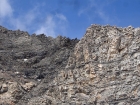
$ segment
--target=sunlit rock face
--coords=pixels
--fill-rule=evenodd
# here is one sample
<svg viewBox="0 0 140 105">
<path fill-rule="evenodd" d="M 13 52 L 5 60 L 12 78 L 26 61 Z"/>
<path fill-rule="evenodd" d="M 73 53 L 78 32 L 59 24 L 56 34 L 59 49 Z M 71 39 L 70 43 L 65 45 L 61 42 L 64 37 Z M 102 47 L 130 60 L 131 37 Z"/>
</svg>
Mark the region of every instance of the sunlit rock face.
<svg viewBox="0 0 140 105">
<path fill-rule="evenodd" d="M 35 63 L 30 64 L 31 61 L 35 59 L 36 55 L 33 57 L 23 57 L 22 60 L 23 64 L 29 63 L 29 65 L 24 65 L 27 69 L 31 68 L 30 72 L 34 71 L 33 75 L 24 75 L 21 70 L 16 69 L 16 72 L 14 72 L 16 78 L 15 78 L 11 84 L 11 80 L 4 77 L 5 81 L 1 82 L 0 95 L 3 103 L 5 102 L 2 97 L 12 97 L 6 100 L 13 103 L 8 105 L 18 104 L 16 105 L 139 105 L 140 103 L 140 40 L 140 28 L 133 28 L 131 25 L 125 28 L 121 28 L 114 26 L 109 26 L 91 25 L 87 30 L 84 36 L 79 41 L 76 39 L 73 40 L 61 37 L 53 38 L 51 40 L 52 46 L 55 42 L 56 44 L 52 47 L 55 51 L 54 55 L 48 54 L 50 55 L 45 54 L 43 59 L 41 58 Z M 42 43 L 47 43 L 48 40 L 45 41 L 37 36 L 31 36 L 27 37 L 23 36 L 20 38 L 14 39 L 17 46 L 25 42 L 20 41 L 23 39 L 28 41 L 27 42 L 33 41 L 33 44 L 29 46 L 37 52 L 45 50 L 45 49 Z M 17 99 L 11 95 L 13 91 L 11 89 L 13 83 L 20 94 L 18 97 L 18 102 Z M 3 74 L 8 75 L 13 73 L 11 69 L 6 71 L 2 71 Z M 49 50 L 49 44 L 44 46 Z M 12 68 L 17 63 L 13 63 Z M 20 75 L 20 81 L 17 81 Z M 4 69 L 5 65 L 1 64 Z M 34 42 L 35 39 L 38 43 Z M 16 48 L 19 50 L 22 48 Z M 48 51 L 53 51 L 52 49 Z M 28 70 L 25 71 L 28 73 Z M 57 45 L 59 42 L 59 46 Z M 12 91 L 10 94 L 10 90 Z M 28 51 L 28 49 L 25 50 Z"/>
</svg>

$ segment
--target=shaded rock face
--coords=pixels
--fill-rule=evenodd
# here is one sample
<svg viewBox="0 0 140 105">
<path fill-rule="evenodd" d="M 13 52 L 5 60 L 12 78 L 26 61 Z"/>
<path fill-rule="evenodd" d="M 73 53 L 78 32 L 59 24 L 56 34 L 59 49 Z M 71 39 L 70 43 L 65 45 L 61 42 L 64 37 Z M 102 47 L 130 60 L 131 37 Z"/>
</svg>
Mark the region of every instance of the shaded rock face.
<svg viewBox="0 0 140 105">
<path fill-rule="evenodd" d="M 75 39 L 70 39 L 65 37 L 59 36 L 57 38 L 47 37 L 44 35 L 30 35 L 26 32 L 18 30 L 15 31 L 9 30 L 1 26 L 0 29 L 0 104 L 8 104 L 10 103 L 17 104 L 19 103 L 20 105 L 24 103 L 27 105 L 28 100 L 32 97 L 40 96 L 45 92 L 47 88 L 47 84 L 54 79 L 60 70 L 64 69 L 67 64 L 69 56 L 73 51 L 73 49 L 75 45 L 79 40 Z M 10 87 L 14 85 L 15 89 Z"/>
<path fill-rule="evenodd" d="M 140 105 L 140 82 L 139 84 L 140 74 L 140 28 L 134 28 L 130 26 L 126 28 L 121 28 L 110 26 L 91 25 L 87 30 L 83 37 L 79 42 L 77 39 L 73 40 L 66 38 L 60 36 L 56 38 L 46 37 L 43 35 L 36 36 L 36 35 L 29 36 L 28 33 L 20 31 L 11 31 L 4 28 L 0 26 L 0 65 L 1 69 L 0 78 L 0 101 L 2 104 L 15 105 Z"/>
</svg>

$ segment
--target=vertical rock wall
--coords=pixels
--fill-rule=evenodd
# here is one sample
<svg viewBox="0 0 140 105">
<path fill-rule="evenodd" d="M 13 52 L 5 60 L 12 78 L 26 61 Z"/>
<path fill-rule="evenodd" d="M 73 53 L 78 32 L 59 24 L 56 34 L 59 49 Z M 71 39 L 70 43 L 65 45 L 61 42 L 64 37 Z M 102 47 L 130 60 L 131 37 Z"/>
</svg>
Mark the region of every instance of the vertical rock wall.
<svg viewBox="0 0 140 105">
<path fill-rule="evenodd" d="M 4 28 L 0 26 L 0 37 L 1 35 L 0 44 L 0 104 L 3 105 L 140 105 L 140 28 L 134 28 L 130 26 L 125 28 L 121 28 L 113 26 L 109 26 L 91 25 L 87 30 L 83 38 L 79 41 L 76 39 L 71 40 L 71 39 L 59 36 L 56 38 L 46 37 L 43 35 L 38 36 L 34 35 L 30 36 L 27 32 L 17 31 L 11 31 Z"/>
<path fill-rule="evenodd" d="M 53 81 L 49 83 L 49 87 L 47 91 L 44 95 L 42 99 L 46 100 L 48 104 L 57 105 L 140 105 L 140 28 L 134 28 L 130 26 L 126 28 L 120 28 L 112 26 L 91 25 L 87 30 L 85 35 L 76 45 L 73 52 L 70 56 L 67 65 L 65 69 L 60 71 L 57 77 Z M 29 105 L 37 100 L 42 100 L 38 98 L 30 100 Z"/>
</svg>

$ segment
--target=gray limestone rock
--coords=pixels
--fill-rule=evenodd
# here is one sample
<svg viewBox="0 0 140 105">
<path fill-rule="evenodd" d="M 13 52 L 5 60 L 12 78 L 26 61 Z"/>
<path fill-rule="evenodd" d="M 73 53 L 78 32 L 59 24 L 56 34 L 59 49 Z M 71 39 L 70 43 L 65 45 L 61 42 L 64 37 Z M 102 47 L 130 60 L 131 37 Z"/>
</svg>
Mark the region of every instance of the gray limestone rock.
<svg viewBox="0 0 140 105">
<path fill-rule="evenodd" d="M 0 102 L 11 105 L 139 105 L 140 95 L 140 32 L 140 28 L 133 28 L 131 25 L 125 28 L 121 28 L 113 26 L 109 26 L 91 25 L 87 30 L 83 38 L 79 40 L 75 39 L 70 39 L 65 37 L 59 36 L 57 38 L 47 37 L 44 35 L 28 35 L 28 33 L 19 30 L 15 31 L 11 31 L 3 27 L 0 27 L 0 91 Z"/>
</svg>

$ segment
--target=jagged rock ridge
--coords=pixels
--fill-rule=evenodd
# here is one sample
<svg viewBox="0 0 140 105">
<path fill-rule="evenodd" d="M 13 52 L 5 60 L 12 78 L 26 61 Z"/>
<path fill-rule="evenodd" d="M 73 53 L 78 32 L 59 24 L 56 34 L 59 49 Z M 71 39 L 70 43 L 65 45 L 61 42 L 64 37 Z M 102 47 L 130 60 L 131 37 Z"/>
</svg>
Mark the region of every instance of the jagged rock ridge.
<svg viewBox="0 0 140 105">
<path fill-rule="evenodd" d="M 14 76 L 16 77 L 11 84 L 11 80 L 7 79 L 3 77 L 2 79 L 1 92 L 0 96 L 2 100 L 6 103 L 2 97 L 10 95 L 7 100 L 13 104 L 22 105 L 87 105 L 140 105 L 140 83 L 139 85 L 140 73 L 140 28 L 134 28 L 130 26 L 125 28 L 120 28 L 113 26 L 109 26 L 91 25 L 87 30 L 84 36 L 80 41 L 76 40 L 69 40 L 63 42 L 62 36 L 57 43 L 57 38 L 55 39 L 50 38 L 52 47 L 47 43 L 49 38 L 47 37 L 41 38 L 41 36 L 31 36 L 27 35 L 14 38 L 9 39 L 10 35 L 8 35 L 6 31 L 1 31 L 1 36 L 8 36 L 3 40 L 8 40 L 8 44 L 4 46 L 10 46 L 10 40 L 13 47 L 7 47 L 6 50 L 13 50 L 13 53 L 8 53 L 0 58 L 3 63 L 6 58 L 3 61 L 2 57 L 5 56 L 9 58 L 5 65 L 1 63 L 1 68 L 4 68 L 3 75 L 10 75 L 12 79 L 13 71 L 8 69 L 6 65 L 16 71 Z M 16 93 L 21 93 L 13 97 L 9 90 L 15 91 L 14 90 L 20 90 Z M 52 52 L 48 53 L 47 50 L 52 51 L 56 50 L 52 55 Z M 38 57 L 37 55 L 42 51 L 44 53 Z M 10 62 L 11 61 L 15 60 L 15 63 L 8 62 L 10 58 Z M 18 76 L 20 76 L 20 81 L 17 81 Z M 28 42 L 22 42 L 24 38 Z M 57 46 L 58 42 L 63 45 Z M 17 88 L 11 89 L 14 85 Z M 15 70 L 13 66 L 17 66 L 17 68 Z M 25 74 L 22 73 L 26 70 Z M 22 31 L 19 31 L 18 35 Z M 2 43 L 4 43 L 2 38 Z M 53 46 L 54 42 L 56 44 Z M 35 58 L 35 62 L 31 63 L 33 62 Z M 55 48 L 52 50 L 49 49 Z M 55 57 L 60 56 L 57 58 Z"/>
</svg>

